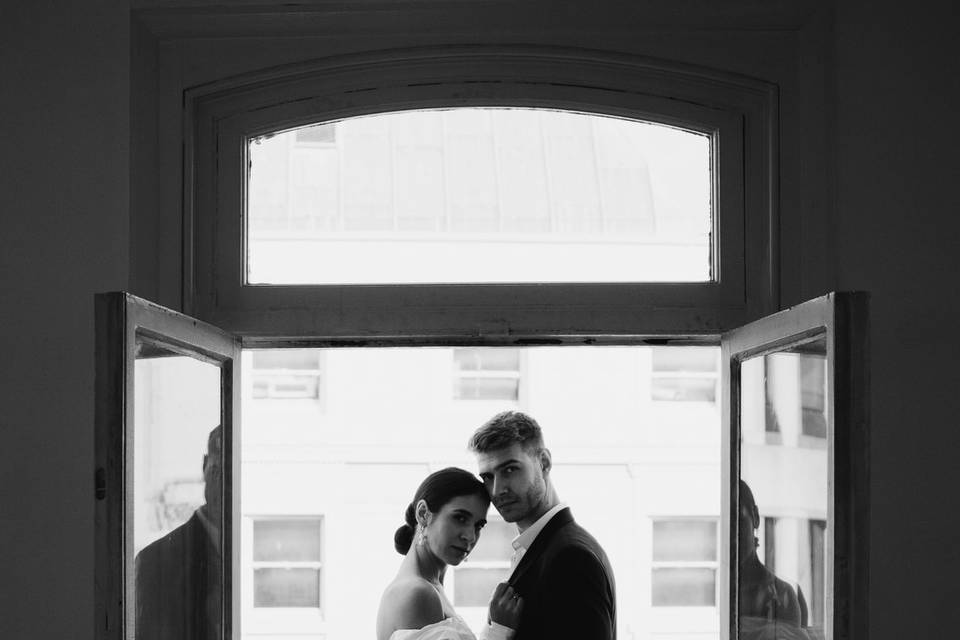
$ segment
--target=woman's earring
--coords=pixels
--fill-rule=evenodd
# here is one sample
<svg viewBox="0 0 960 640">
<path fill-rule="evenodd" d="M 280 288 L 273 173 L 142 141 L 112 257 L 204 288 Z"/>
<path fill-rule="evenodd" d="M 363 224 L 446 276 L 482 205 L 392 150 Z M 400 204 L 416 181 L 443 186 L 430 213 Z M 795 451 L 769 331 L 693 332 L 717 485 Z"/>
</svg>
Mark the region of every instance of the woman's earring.
<svg viewBox="0 0 960 640">
<path fill-rule="evenodd" d="M 426 540 L 426 535 L 424 527 L 418 523 L 417 530 L 417 536 L 416 545 L 422 547 Z"/>
</svg>

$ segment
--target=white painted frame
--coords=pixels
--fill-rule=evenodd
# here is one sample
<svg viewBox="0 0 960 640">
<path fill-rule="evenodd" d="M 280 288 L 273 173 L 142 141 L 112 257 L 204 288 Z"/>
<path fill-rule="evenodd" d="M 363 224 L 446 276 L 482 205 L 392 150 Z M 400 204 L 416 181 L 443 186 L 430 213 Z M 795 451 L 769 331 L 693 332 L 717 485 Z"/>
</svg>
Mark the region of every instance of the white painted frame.
<svg viewBox="0 0 960 640">
<path fill-rule="evenodd" d="M 825 640 L 845 640 L 867 638 L 869 591 L 869 463 L 868 294 L 861 292 L 835 292 L 808 301 L 727 332 L 721 338 L 722 411 L 721 478 L 721 559 L 720 640 L 737 640 L 739 631 L 738 600 L 738 531 L 740 460 L 740 370 L 744 360 L 805 345 L 817 339 L 825 339 L 827 367 L 827 459 L 828 479 L 825 586 L 827 608 L 824 622 Z"/>
</svg>

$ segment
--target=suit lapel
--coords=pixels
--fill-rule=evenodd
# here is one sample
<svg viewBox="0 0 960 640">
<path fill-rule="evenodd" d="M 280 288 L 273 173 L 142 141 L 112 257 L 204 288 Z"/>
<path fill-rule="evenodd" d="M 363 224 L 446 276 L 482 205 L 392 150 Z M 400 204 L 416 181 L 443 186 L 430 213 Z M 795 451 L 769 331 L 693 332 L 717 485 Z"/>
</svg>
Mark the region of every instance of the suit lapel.
<svg viewBox="0 0 960 640">
<path fill-rule="evenodd" d="M 550 541 L 561 527 L 574 521 L 568 506 L 555 514 L 548 522 L 536 537 L 521 559 L 508 581 L 511 586 L 515 586 L 526 572 L 536 561 L 539 556 L 548 548 Z"/>
</svg>

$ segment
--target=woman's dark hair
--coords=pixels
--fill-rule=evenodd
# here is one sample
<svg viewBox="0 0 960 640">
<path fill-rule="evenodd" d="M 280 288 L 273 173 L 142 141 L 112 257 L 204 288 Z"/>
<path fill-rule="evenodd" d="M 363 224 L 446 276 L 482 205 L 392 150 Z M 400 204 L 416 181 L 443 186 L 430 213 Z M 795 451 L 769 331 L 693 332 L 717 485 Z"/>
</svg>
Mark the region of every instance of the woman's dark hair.
<svg viewBox="0 0 960 640">
<path fill-rule="evenodd" d="M 406 523 L 399 527 L 394 536 L 394 547 L 403 556 L 409 551 L 417 524 L 415 509 L 416 505 L 421 499 L 425 501 L 429 510 L 435 514 L 454 497 L 477 495 L 489 505 L 489 495 L 484 485 L 476 476 L 461 468 L 449 467 L 430 474 L 420 485 L 415 493 L 413 501 L 407 506 L 404 517 Z"/>
</svg>

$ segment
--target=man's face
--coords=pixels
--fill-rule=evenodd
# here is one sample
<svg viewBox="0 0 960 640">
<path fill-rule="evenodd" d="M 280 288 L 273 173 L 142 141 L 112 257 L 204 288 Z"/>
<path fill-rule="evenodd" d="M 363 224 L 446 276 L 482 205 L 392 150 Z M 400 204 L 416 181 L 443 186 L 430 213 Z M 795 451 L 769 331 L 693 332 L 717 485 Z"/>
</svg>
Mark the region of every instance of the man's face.
<svg viewBox="0 0 960 640">
<path fill-rule="evenodd" d="M 516 523 L 523 529 L 532 524 L 547 510 L 544 506 L 547 499 L 547 478 L 549 471 L 549 454 L 545 452 L 539 455 L 529 453 L 518 443 L 505 448 L 477 454 L 479 470 L 479 474 L 490 494 L 492 503 L 507 522 Z"/>
<path fill-rule="evenodd" d="M 222 488 L 222 445 L 220 437 L 214 436 L 208 444 L 208 452 L 203 459 L 204 495 L 208 513 L 217 525 L 222 515 L 221 495 Z"/>
</svg>

